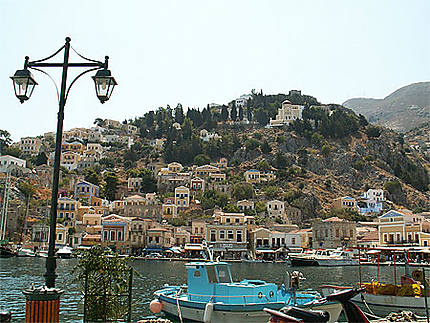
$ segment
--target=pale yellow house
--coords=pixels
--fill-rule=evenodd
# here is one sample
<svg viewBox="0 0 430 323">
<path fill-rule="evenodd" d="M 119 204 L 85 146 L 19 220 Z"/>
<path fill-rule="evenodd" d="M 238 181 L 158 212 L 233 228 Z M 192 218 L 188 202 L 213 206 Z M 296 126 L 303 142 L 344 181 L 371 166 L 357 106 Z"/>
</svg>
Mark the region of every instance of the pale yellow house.
<svg viewBox="0 0 430 323">
<path fill-rule="evenodd" d="M 184 208 L 188 208 L 190 204 L 190 191 L 187 187 L 183 186 L 178 186 L 180 187 L 175 188 L 175 204 L 177 207 Z"/>
<path fill-rule="evenodd" d="M 379 246 L 430 246 L 430 223 L 424 220 L 423 215 L 415 214 L 407 210 L 392 210 L 387 212 L 378 218 L 379 222 L 378 229 Z"/>
</svg>

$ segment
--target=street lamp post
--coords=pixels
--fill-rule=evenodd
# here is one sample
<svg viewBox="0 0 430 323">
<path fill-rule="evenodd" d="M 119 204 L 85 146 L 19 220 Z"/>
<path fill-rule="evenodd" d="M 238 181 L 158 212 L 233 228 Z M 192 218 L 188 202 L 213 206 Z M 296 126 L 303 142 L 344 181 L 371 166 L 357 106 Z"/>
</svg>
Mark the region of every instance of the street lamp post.
<svg viewBox="0 0 430 323">
<path fill-rule="evenodd" d="M 56 236 L 56 227 L 58 188 L 60 169 L 61 148 L 64 113 L 64 108 L 71 88 L 78 78 L 87 73 L 93 71 L 97 71 L 96 75 L 92 77 L 94 81 L 97 96 L 102 104 L 109 99 L 112 93 L 113 89 L 117 83 L 108 69 L 108 56 L 106 56 L 104 62 L 89 59 L 79 54 L 72 48 L 78 56 L 87 62 L 73 63 L 69 62 L 70 46 L 71 39 L 67 37 L 64 45 L 53 54 L 46 58 L 34 61 L 30 61 L 28 56 L 25 57 L 24 69 L 16 71 L 15 75 L 11 77 L 14 87 L 16 97 L 23 103 L 30 98 L 37 83 L 29 69 L 37 70 L 49 76 L 49 74 L 38 68 L 47 67 L 62 67 L 62 78 L 60 92 L 57 91 L 59 106 L 57 125 L 53 179 L 51 199 L 49 240 L 48 255 L 46 262 L 46 272 L 44 275 L 47 288 L 55 288 L 56 270 L 55 244 Z M 67 88 L 68 67 L 90 68 L 75 77 Z M 64 58 L 62 63 L 46 62 L 64 50 Z"/>
</svg>

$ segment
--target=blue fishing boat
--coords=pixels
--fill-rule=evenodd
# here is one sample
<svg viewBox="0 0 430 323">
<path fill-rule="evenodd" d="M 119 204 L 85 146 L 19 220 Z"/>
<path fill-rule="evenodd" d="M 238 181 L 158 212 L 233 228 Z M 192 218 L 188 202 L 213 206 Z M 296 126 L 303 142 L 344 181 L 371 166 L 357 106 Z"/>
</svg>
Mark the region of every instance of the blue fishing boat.
<svg viewBox="0 0 430 323">
<path fill-rule="evenodd" d="M 319 310 L 326 310 L 330 316 L 330 322 L 336 322 L 342 309 L 341 304 L 336 302 L 328 302 L 316 291 L 310 290 L 300 291 L 290 285 L 298 287 L 299 276 L 292 277 L 289 286 L 282 285 L 278 288 L 276 284 L 260 280 L 243 280 L 239 282 L 233 282 L 229 263 L 216 261 L 208 262 L 192 262 L 186 264 L 188 285 L 178 286 L 166 286 L 154 293 L 156 300 L 151 301 L 150 308 L 154 313 L 161 311 L 180 318 L 200 322 L 224 323 L 257 322 L 267 322 L 270 316 L 262 310 L 265 308 L 278 310 L 287 305 Z"/>
</svg>

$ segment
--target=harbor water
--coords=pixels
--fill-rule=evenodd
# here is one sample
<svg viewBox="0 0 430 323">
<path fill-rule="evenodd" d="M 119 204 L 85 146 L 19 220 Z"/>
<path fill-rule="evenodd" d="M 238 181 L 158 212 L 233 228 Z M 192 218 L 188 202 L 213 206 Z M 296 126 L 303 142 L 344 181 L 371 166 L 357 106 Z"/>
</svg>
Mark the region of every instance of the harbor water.
<svg viewBox="0 0 430 323">
<path fill-rule="evenodd" d="M 259 279 L 280 284 L 284 282 L 287 271 L 300 270 L 306 278 L 302 285 L 303 288 L 310 288 L 320 290 L 319 286 L 325 284 L 347 285 L 351 286 L 356 284 L 359 280 L 359 267 L 291 267 L 283 263 L 232 263 L 231 268 L 233 279 L 237 281 L 244 279 Z M 13 322 L 22 322 L 25 315 L 25 300 L 22 290 L 29 288 L 34 284 L 35 287 L 42 286 L 44 282 L 43 274 L 45 273 L 45 259 L 41 258 L 0 258 L 0 311 L 12 311 Z M 186 283 L 186 277 L 185 262 L 175 261 L 135 260 L 130 264 L 140 273 L 141 277 L 135 276 L 133 284 L 133 321 L 150 316 L 149 303 L 153 298 L 153 292 L 165 284 L 178 285 Z M 57 259 L 57 287 L 65 291 L 61 299 L 61 322 L 81 322 L 83 317 L 83 299 L 73 276 L 72 271 L 77 262 L 77 259 Z M 377 266 L 363 266 L 361 269 L 363 281 L 370 281 L 377 278 Z M 380 267 L 380 281 L 393 282 L 394 278 L 393 267 Z M 400 282 L 400 275 L 404 274 L 404 268 L 397 266 L 397 281 Z"/>
</svg>

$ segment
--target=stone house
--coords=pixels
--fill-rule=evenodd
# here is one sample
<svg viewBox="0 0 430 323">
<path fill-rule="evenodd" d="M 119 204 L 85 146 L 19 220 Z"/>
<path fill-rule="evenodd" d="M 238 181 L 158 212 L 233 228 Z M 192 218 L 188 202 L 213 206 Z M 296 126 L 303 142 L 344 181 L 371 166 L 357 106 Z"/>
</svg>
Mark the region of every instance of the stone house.
<svg viewBox="0 0 430 323">
<path fill-rule="evenodd" d="M 313 222 L 312 229 L 312 233 L 313 241 L 312 245 L 313 249 L 322 248 L 355 247 L 357 244 L 356 225 L 355 222 L 348 221 L 337 217 L 333 217 L 323 220 L 318 219 Z"/>
</svg>

